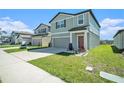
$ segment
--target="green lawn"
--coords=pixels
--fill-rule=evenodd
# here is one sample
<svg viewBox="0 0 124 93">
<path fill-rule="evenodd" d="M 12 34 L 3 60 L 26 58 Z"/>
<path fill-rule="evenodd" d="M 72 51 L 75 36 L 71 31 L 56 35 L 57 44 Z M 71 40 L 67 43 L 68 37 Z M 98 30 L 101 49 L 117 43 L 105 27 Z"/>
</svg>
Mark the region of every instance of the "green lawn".
<svg viewBox="0 0 124 93">
<path fill-rule="evenodd" d="M 10 45 L 6 44 L 8 45 L 0 45 L 0 48 L 5 48 L 14 47 L 18 47 L 20 45 Z"/>
<path fill-rule="evenodd" d="M 45 48 L 47 47 L 35 46 L 28 46 L 28 48 L 27 49 L 23 49 L 17 48 L 9 49 L 3 50 L 8 53 L 18 52 L 30 50 L 37 49 Z"/>
<path fill-rule="evenodd" d="M 35 60 L 29 61 L 32 64 L 38 67 L 43 69 L 48 72 L 58 77 L 67 82 L 86 82 L 88 83 L 93 82 L 98 82 L 96 83 L 103 82 L 111 82 L 107 80 L 100 77 L 99 74 L 100 71 L 105 71 L 112 74 L 118 75 L 124 77 L 124 57 L 120 54 L 119 54 L 117 49 L 108 45 L 101 45 L 97 47 L 91 50 L 90 50 L 88 55 L 84 57 L 78 57 L 68 53 L 61 53 L 50 56 L 44 58 L 40 58 Z M 94 72 L 89 72 L 85 70 L 85 69 L 87 65 L 93 65 L 95 69 Z M 114 53 L 113 51 L 114 49 Z"/>
<path fill-rule="evenodd" d="M 15 48 L 13 49 L 8 49 L 4 50 L 5 52 L 10 53 L 23 51 L 28 50 L 26 49 Z"/>
</svg>

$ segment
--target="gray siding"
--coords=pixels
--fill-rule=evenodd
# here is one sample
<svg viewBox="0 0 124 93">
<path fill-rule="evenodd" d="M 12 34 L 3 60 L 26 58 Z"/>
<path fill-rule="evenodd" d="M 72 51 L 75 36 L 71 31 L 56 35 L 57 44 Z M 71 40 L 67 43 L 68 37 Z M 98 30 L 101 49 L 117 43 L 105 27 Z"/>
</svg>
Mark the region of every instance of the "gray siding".
<svg viewBox="0 0 124 93">
<path fill-rule="evenodd" d="M 124 49 L 124 31 L 122 32 L 121 32 L 117 35 L 114 37 L 114 45 L 119 49 Z"/>
<path fill-rule="evenodd" d="M 56 22 L 56 21 L 65 19 L 66 18 L 72 17 L 72 15 L 63 14 L 59 14 L 52 22 Z"/>
<path fill-rule="evenodd" d="M 91 32 L 90 31 L 88 37 L 89 35 L 89 42 L 88 40 L 89 46 L 88 44 L 89 48 L 90 49 L 94 48 L 99 45 L 100 41 L 100 37 L 95 34 Z"/>
<path fill-rule="evenodd" d="M 57 37 L 66 36 L 70 36 L 70 33 L 63 33 L 61 34 L 53 34 L 52 37 Z"/>
<path fill-rule="evenodd" d="M 70 34 L 69 34 L 68 30 L 75 27 L 82 26 L 80 25 L 78 23 L 78 17 L 79 15 L 74 16 L 70 15 L 60 14 L 62 15 L 58 15 L 51 23 L 51 27 L 52 39 L 56 37 L 60 37 L 62 36 L 70 37 Z M 90 25 L 86 28 L 88 28 L 87 33 L 88 31 L 87 37 L 87 41 L 84 42 L 87 42 L 87 48 L 90 49 L 95 47 L 99 45 L 100 37 L 99 39 L 100 34 L 99 29 L 100 28 L 94 19 L 89 12 L 85 12 L 87 13 L 83 13 L 84 18 L 83 23 L 82 25 Z M 67 44 L 68 46 L 67 42 L 69 43 L 69 37 L 68 40 L 65 40 L 64 37 L 62 38 L 64 39 L 60 38 L 62 39 L 58 38 L 55 39 L 57 40 L 53 40 L 53 42 L 52 43 L 57 45 L 55 46 L 60 46 L 65 47 L 67 48 Z M 66 20 L 66 27 L 56 29 L 56 22 L 60 21 L 61 20 Z M 78 49 L 77 44 L 77 35 L 73 33 L 72 36 L 72 42 L 74 49 Z M 62 32 L 68 32 L 68 33 L 61 33 Z M 54 34 L 56 33 L 60 33 L 62 34 Z M 65 43 L 66 45 L 64 45 Z"/>
<path fill-rule="evenodd" d="M 89 25 L 89 30 L 99 36 L 100 36 L 100 31 L 99 33 L 100 28 L 94 19 L 91 15 L 90 13 L 89 16 L 89 23 L 90 27 Z"/>
<path fill-rule="evenodd" d="M 55 21 L 51 22 L 51 33 L 55 33 L 64 32 L 68 32 L 68 30 L 74 27 L 80 26 L 78 23 L 78 16 L 80 15 L 74 16 L 62 15 L 58 15 L 58 17 L 53 20 Z M 56 22 L 60 20 L 63 20 L 61 19 L 66 20 L 66 27 L 56 29 Z M 84 24 L 82 25 L 88 25 L 88 14 L 86 13 L 82 14 L 84 15 Z"/>
<path fill-rule="evenodd" d="M 46 28 L 46 33 L 50 32 L 50 28 L 49 27 L 45 25 L 42 25 L 35 30 L 34 31 L 35 34 L 42 34 L 43 32 L 43 34 L 45 33 L 40 30 Z"/>
</svg>

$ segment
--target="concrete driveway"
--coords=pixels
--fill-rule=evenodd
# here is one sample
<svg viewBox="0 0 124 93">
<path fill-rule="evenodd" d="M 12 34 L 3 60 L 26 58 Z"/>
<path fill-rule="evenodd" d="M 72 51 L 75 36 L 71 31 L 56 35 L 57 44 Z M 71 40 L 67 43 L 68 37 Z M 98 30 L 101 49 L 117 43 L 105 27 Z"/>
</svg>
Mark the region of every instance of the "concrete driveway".
<svg viewBox="0 0 124 93">
<path fill-rule="evenodd" d="M 0 50 L 0 81 L 2 81 L 4 83 L 63 83 L 65 82 L 60 79 L 56 77 L 41 69 L 31 64 L 29 64 L 29 63 L 18 58 L 5 52 L 1 49 Z"/>
<path fill-rule="evenodd" d="M 65 49 L 59 48 L 45 48 L 43 49 L 38 49 L 27 51 L 18 52 L 12 53 L 11 54 L 18 58 L 20 58 L 22 60 L 27 61 L 39 58 L 49 56 L 54 54 L 57 53 L 67 51 Z"/>
</svg>

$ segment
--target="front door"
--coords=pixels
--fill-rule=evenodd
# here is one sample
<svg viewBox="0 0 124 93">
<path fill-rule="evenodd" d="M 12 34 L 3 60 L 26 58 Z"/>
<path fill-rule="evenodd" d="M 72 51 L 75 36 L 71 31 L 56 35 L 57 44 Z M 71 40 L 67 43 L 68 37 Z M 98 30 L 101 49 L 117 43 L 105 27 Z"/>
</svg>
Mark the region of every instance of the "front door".
<svg viewBox="0 0 124 93">
<path fill-rule="evenodd" d="M 84 36 L 78 36 L 78 47 L 81 52 L 85 51 L 84 50 Z"/>
</svg>

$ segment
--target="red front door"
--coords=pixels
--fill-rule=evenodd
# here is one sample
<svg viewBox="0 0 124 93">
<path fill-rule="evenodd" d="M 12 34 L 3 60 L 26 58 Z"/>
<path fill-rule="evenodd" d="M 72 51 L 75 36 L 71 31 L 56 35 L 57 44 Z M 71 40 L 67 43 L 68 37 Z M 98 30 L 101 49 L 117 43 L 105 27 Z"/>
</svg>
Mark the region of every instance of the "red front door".
<svg viewBox="0 0 124 93">
<path fill-rule="evenodd" d="M 84 50 L 84 36 L 78 36 L 78 47 L 81 52 L 85 51 Z"/>
</svg>

